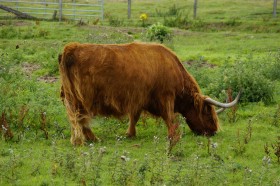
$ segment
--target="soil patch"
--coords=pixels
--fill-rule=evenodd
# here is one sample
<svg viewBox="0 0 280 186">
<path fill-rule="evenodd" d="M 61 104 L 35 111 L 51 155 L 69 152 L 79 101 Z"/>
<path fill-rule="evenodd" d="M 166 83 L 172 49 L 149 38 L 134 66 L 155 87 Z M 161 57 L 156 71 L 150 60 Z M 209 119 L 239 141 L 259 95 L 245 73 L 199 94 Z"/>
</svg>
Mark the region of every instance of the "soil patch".
<svg viewBox="0 0 280 186">
<path fill-rule="evenodd" d="M 26 74 L 28 77 L 32 75 L 31 74 L 35 71 L 40 69 L 40 65 L 36 64 L 35 64 L 24 62 L 22 65 L 22 69 L 25 74 L 26 72 Z"/>
<path fill-rule="evenodd" d="M 192 67 L 192 66 L 200 68 L 206 67 L 204 68 L 215 68 L 217 65 L 209 63 L 206 61 L 202 61 L 188 60 L 190 61 L 185 61 L 181 63 L 185 66 L 189 66 Z"/>
<path fill-rule="evenodd" d="M 41 65 L 35 64 L 24 62 L 22 65 L 22 71 L 28 76 L 26 77 L 30 77 L 34 71 L 38 70 L 42 67 L 39 66 Z M 58 78 L 53 76 L 47 75 L 43 76 L 39 77 L 38 76 L 37 81 L 48 83 L 53 83 L 57 81 L 58 79 Z"/>
<path fill-rule="evenodd" d="M 33 25 L 29 22 L 23 21 L 18 21 L 13 24 L 16 26 L 28 26 Z"/>
<path fill-rule="evenodd" d="M 8 25 L 13 26 L 29 26 L 33 24 L 31 22 L 27 22 L 22 20 L 16 21 L 6 21 L 8 20 L 2 21 L 1 19 L 0 24 L 0 26 L 10 26 Z"/>
<path fill-rule="evenodd" d="M 52 76 L 47 75 L 45 76 L 44 76 L 37 78 L 38 81 L 48 83 L 53 83 L 59 80 L 57 79 L 59 78 Z"/>
</svg>

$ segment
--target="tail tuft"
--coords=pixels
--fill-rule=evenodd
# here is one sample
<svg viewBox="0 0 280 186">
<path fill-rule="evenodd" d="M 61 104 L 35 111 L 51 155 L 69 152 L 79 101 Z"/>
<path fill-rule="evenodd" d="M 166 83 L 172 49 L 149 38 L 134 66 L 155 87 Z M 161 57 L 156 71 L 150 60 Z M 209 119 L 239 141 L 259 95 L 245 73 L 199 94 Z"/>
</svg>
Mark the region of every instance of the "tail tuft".
<svg viewBox="0 0 280 186">
<path fill-rule="evenodd" d="M 60 65 L 62 58 L 62 54 L 59 54 L 58 57 L 58 61 Z"/>
<path fill-rule="evenodd" d="M 66 68 L 70 68 L 75 62 L 75 55 L 74 53 L 79 44 L 80 43 L 71 43 L 67 44 L 64 48 L 64 51 L 61 57 L 59 54 L 59 63 L 63 63 L 63 64 Z"/>
</svg>

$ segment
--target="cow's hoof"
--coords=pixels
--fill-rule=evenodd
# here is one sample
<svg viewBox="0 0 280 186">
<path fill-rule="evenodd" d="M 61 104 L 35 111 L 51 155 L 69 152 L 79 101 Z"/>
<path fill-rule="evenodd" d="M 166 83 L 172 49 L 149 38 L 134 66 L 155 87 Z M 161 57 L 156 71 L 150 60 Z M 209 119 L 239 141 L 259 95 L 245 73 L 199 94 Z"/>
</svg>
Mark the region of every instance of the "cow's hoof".
<svg viewBox="0 0 280 186">
<path fill-rule="evenodd" d="M 136 134 L 134 133 L 129 133 L 127 132 L 126 134 L 127 138 L 135 138 L 136 136 Z"/>
<path fill-rule="evenodd" d="M 88 139 L 87 137 L 87 141 L 89 142 L 93 142 L 96 143 L 101 142 L 101 139 L 100 139 L 95 136 Z"/>
<path fill-rule="evenodd" d="M 84 140 L 79 138 L 73 139 L 72 137 L 71 140 L 70 139 L 72 145 L 77 146 L 83 146 L 84 144 Z"/>
</svg>

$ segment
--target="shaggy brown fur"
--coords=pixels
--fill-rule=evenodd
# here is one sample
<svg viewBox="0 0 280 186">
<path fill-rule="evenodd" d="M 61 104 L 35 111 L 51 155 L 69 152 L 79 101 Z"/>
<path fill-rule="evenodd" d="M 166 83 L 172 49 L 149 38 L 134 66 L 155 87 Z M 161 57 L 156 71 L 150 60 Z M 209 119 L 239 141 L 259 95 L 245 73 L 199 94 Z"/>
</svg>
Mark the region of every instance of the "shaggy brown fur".
<svg viewBox="0 0 280 186">
<path fill-rule="evenodd" d="M 127 132 L 128 137 L 136 136 L 136 131 L 135 126 L 139 118 L 142 111 L 147 111 L 152 114 L 163 118 L 168 128 L 168 135 L 171 139 L 173 135 L 171 129 L 174 123 L 175 112 L 183 115 L 191 130 L 198 134 L 207 135 L 213 135 L 218 129 L 218 122 L 214 107 L 204 102 L 205 96 L 201 95 L 199 87 L 194 79 L 184 68 L 175 54 L 164 46 L 156 44 L 135 43 L 118 45 L 114 44 L 108 45 L 88 44 L 70 43 L 65 46 L 63 54 L 59 56 L 59 68 L 61 76 L 61 97 L 65 104 L 72 128 L 71 139 L 72 144 L 77 145 L 83 144 L 87 140 L 97 140 L 89 126 L 89 121 L 93 116 L 98 115 L 120 117 L 125 115 L 129 115 L 130 123 Z"/>
</svg>

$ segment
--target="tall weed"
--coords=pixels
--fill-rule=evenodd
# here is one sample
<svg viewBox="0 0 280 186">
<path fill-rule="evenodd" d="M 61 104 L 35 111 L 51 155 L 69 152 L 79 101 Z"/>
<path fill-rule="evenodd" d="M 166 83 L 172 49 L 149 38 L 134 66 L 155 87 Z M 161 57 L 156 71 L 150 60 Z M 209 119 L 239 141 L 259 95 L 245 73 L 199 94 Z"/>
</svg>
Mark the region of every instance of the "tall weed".
<svg viewBox="0 0 280 186">
<path fill-rule="evenodd" d="M 122 26 L 124 21 L 121 19 L 117 17 L 111 16 L 109 15 L 108 19 L 109 21 L 109 25 L 112 26 L 117 27 Z"/>
<path fill-rule="evenodd" d="M 160 17 L 162 17 L 175 16 L 179 14 L 182 8 L 183 7 L 179 7 L 175 4 L 173 4 L 173 5 L 169 7 L 167 11 L 162 11 L 159 9 L 154 10 L 156 11 L 156 15 Z"/>
<path fill-rule="evenodd" d="M 164 23 L 162 23 L 166 26 L 173 27 L 183 28 L 186 29 L 190 27 L 191 21 L 188 17 L 187 15 L 178 14 L 177 13 L 175 17 L 165 17 L 164 19 Z"/>
</svg>

